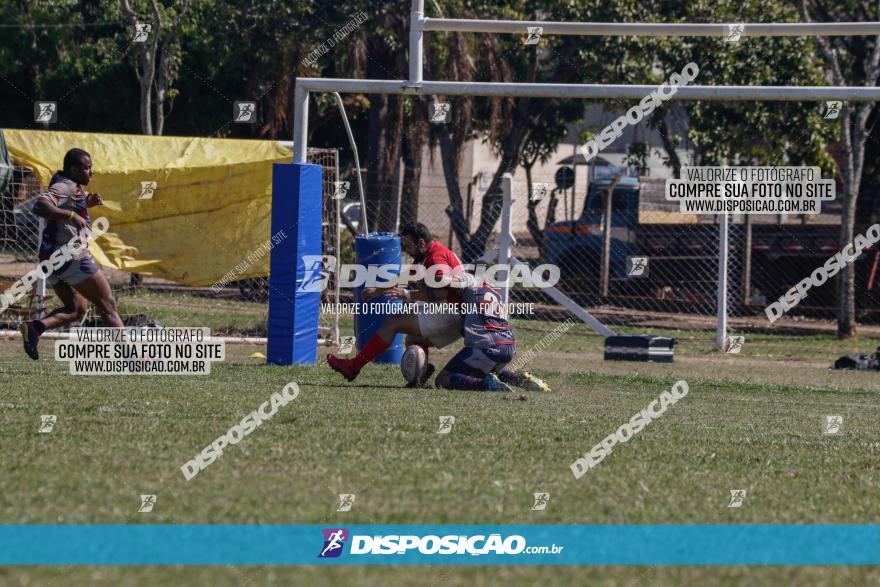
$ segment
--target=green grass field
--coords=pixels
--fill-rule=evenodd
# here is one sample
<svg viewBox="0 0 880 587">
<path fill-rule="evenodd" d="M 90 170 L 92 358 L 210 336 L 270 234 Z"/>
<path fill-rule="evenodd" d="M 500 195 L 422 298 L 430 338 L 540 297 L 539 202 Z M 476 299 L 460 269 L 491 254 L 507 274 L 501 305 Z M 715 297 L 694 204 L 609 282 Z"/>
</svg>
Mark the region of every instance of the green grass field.
<svg viewBox="0 0 880 587">
<path fill-rule="evenodd" d="M 227 361 L 214 365 L 210 376 L 74 377 L 53 357 L 50 340 L 42 342 L 40 362 L 27 360 L 17 340 L 0 342 L 0 512 L 7 523 L 880 523 L 880 388 L 876 374 L 830 372 L 825 368 L 837 355 L 876 348 L 878 341 L 864 338 L 842 344 L 827 336 L 748 335 L 742 355 L 725 355 L 712 350 L 710 332 L 668 332 L 684 340 L 673 365 L 603 362 L 600 340 L 577 324 L 527 366 L 553 385 L 553 394 L 496 394 L 405 389 L 398 368 L 370 366 L 350 385 L 319 361 L 319 367 L 267 367 L 249 355 L 260 347 L 227 344 Z M 656 585 L 880 584 L 880 569 L 857 567 L 439 567 L 381 567 L 189 567 L 0 567 L 0 585 L 74 584 L 303 585 L 557 585 Z M 179 467 L 291 380 L 300 384 L 301 396 L 188 483 Z M 573 477 L 568 465 L 680 379 L 688 381 L 690 394 L 579 480 Z M 521 350 L 534 347 L 553 324 L 517 323 Z M 841 415 L 844 423 L 838 436 L 823 435 L 820 424 L 825 415 Z M 148 514 L 137 514 L 142 492 L 158 495 L 156 509 Z M 530 512 L 536 490 L 552 495 L 546 512 Z M 339 493 L 357 494 L 352 511 L 336 513 Z M 727 508 L 731 488 L 748 490 L 742 508 Z M 52 434 L 37 433 L 42 414 L 59 416 Z M 456 417 L 451 434 L 437 434 L 440 416 Z M 203 324 L 172 312 L 163 316 L 166 324 Z M 453 355 L 451 348 L 431 356 L 439 364 Z"/>
</svg>

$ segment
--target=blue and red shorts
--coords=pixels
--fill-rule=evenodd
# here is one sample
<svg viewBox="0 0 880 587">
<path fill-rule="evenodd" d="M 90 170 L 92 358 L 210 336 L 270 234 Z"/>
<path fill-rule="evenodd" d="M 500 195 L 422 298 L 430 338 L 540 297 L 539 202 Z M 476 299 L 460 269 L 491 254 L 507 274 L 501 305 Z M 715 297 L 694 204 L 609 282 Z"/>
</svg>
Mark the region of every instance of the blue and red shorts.
<svg viewBox="0 0 880 587">
<path fill-rule="evenodd" d="M 483 349 L 465 347 L 454 356 L 444 368 L 444 370 L 481 378 L 490 373 L 499 370 L 512 361 L 516 353 L 515 345 L 500 345 L 493 348 Z"/>
<path fill-rule="evenodd" d="M 88 279 L 98 272 L 99 268 L 92 257 L 87 255 L 83 258 L 78 260 L 71 260 L 63 265 L 46 279 L 46 284 L 50 287 L 54 287 L 60 283 L 62 283 L 72 286 L 76 285 Z"/>
</svg>

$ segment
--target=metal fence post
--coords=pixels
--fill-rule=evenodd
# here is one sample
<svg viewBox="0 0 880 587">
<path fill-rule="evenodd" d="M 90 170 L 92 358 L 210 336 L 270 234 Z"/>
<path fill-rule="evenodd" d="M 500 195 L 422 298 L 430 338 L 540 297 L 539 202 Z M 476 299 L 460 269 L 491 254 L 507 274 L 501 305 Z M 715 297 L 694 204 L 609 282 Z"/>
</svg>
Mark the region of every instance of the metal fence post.
<svg viewBox="0 0 880 587">
<path fill-rule="evenodd" d="M 501 179 L 501 187 L 503 198 L 502 203 L 501 230 L 498 238 L 499 246 L 499 258 L 498 263 L 503 266 L 509 266 L 512 253 L 513 239 L 511 223 L 511 217 L 513 200 L 512 196 L 513 188 L 512 190 L 513 176 L 509 173 L 504 173 Z M 502 294 L 502 302 L 506 309 L 509 298 L 509 268 L 502 269 L 503 279 L 498 280 L 503 284 L 501 292 Z"/>
<path fill-rule="evenodd" d="M 727 316 L 728 258 L 729 233 L 728 230 L 728 214 L 721 214 L 719 226 L 719 253 L 718 276 L 717 305 L 717 316 L 716 343 L 720 348 L 724 347 L 727 334 Z"/>
<path fill-rule="evenodd" d="M 341 199 L 333 199 L 335 211 L 334 225 L 335 247 L 334 253 L 338 263 L 342 264 L 341 249 L 342 226 L 341 219 Z M 339 149 L 334 149 L 334 196 L 335 194 L 335 186 L 338 185 L 340 165 L 339 164 Z M 333 339 L 335 344 L 340 344 L 339 323 L 340 311 L 334 312 Z M 340 290 L 341 286 L 338 274 L 335 278 L 334 297 L 334 304 L 340 304 Z"/>
<path fill-rule="evenodd" d="M 743 239 L 744 243 L 742 249 L 743 253 L 742 288 L 742 299 L 741 303 L 747 307 L 751 302 L 752 264 L 752 222 L 750 214 L 746 214 L 744 218 L 744 235 Z"/>
<path fill-rule="evenodd" d="M 610 257 L 612 242 L 612 232 L 613 202 L 614 192 L 622 176 L 618 173 L 613 179 L 607 190 L 604 209 L 604 215 L 603 242 L 600 273 L 600 295 L 605 302 L 609 296 L 610 274 Z"/>
<path fill-rule="evenodd" d="M 45 301 L 47 285 L 45 277 L 39 276 L 36 281 L 35 288 L 34 308 L 36 313 L 36 318 L 41 318 L 45 316 Z"/>
</svg>

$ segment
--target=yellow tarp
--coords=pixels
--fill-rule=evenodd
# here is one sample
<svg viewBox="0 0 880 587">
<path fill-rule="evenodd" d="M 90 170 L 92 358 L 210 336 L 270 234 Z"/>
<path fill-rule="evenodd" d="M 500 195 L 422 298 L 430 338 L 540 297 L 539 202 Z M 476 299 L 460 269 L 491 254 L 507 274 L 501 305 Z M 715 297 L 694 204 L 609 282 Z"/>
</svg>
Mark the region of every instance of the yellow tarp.
<svg viewBox="0 0 880 587">
<path fill-rule="evenodd" d="M 3 129 L 9 151 L 15 163 L 32 168 L 45 188 L 53 173 L 61 168 L 64 155 L 72 147 L 83 148 L 92 155 L 94 176 L 86 191 L 100 193 L 108 205 L 90 209 L 91 217 L 105 216 L 109 221 L 110 231 L 90 247 L 97 262 L 104 266 L 161 278 L 185 285 L 212 285 L 260 247 L 264 250 L 271 237 L 271 195 L 272 163 L 292 161 L 292 153 L 276 141 L 126 135 Z M 236 280 L 268 274 L 268 254 L 236 275 Z M 143 182 L 157 182 L 152 199 L 139 199 Z"/>
</svg>

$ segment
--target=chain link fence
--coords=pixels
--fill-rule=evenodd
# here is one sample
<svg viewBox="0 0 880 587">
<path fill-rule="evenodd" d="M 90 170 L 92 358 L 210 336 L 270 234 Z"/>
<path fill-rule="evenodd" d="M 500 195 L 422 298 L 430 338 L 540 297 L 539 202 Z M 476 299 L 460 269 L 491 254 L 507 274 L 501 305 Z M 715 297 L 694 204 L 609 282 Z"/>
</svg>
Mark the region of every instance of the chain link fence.
<svg viewBox="0 0 880 587">
<path fill-rule="evenodd" d="M 511 225 L 515 242 L 513 256 L 534 268 L 547 263 L 560 267 L 560 290 L 614 330 L 633 332 L 692 332 L 696 340 L 709 343 L 715 340 L 718 306 L 720 215 L 683 213 L 664 197 L 665 178 L 637 176 L 632 169 L 617 168 L 590 178 L 589 188 L 571 186 L 554 172 L 531 172 L 531 186 L 520 170 L 514 181 Z M 730 335 L 745 333 L 782 334 L 834 333 L 836 326 L 836 278 L 810 290 L 809 295 L 782 319 L 770 324 L 764 309 L 839 252 L 840 211 L 837 202 L 826 203 L 820 215 L 728 215 L 727 299 Z M 433 176 L 421 182 L 417 218 L 462 258 L 466 247 L 451 228 L 448 191 L 442 179 Z M 859 324 L 870 326 L 880 323 L 880 251 L 874 246 L 856 261 L 856 307 Z M 510 301 L 535 303 L 533 319 L 526 327 L 551 331 L 569 312 L 540 290 L 517 286 L 511 290 Z M 481 177 L 462 186 L 462 206 L 471 236 L 477 230 L 488 192 L 480 188 Z M 499 218 L 485 248 L 498 247 Z M 368 217 L 379 213 L 379 208 L 368 204 Z M 378 230 L 394 230 L 391 222 Z M 856 235 L 868 227 L 857 226 Z M 606 196 L 613 185 L 613 198 Z"/>
<path fill-rule="evenodd" d="M 194 326 L 207 325 L 216 333 L 262 337 L 266 335 L 269 285 L 268 275 L 231 282 L 220 288 L 184 286 L 160 279 L 113 270 L 104 270 L 112 286 L 122 318 L 129 323 L 158 323 L 166 325 Z M 13 161 L 13 174 L 0 199 L 0 291 L 6 291 L 16 281 L 35 267 L 40 235 L 40 219 L 31 212 L 38 196 L 46 189 L 30 169 Z M 348 229 L 339 216 L 347 204 L 333 198 L 339 171 L 339 154 L 337 149 L 315 149 L 308 151 L 309 162 L 321 165 L 323 169 L 323 214 L 321 219 L 324 253 L 339 256 L 343 243 L 353 242 L 350 222 Z M 0 314 L 0 329 L 15 329 L 21 321 L 38 317 L 58 305 L 50 288 L 41 296 L 41 288 L 32 288 L 26 297 Z M 328 343 L 339 341 L 339 315 L 321 314 L 319 336 Z M 336 289 L 332 287 L 324 292 L 322 301 L 336 301 Z M 230 270 L 243 259 L 231 257 L 225 260 Z M 83 324 L 97 323 L 97 317 L 89 314 Z"/>
<path fill-rule="evenodd" d="M 632 177 L 633 169 L 618 168 L 592 175 L 587 188 L 548 170 L 531 173 L 530 182 L 519 174 L 514 183 L 511 225 L 515 241 L 513 256 L 534 268 L 547 263 L 560 267 L 560 290 L 613 329 L 644 332 L 692 330 L 711 341 L 716 324 L 719 258 L 719 216 L 682 214 L 663 197 L 664 178 Z M 833 332 L 836 302 L 836 279 L 815 288 L 786 318 L 770 325 L 763 309 L 838 252 L 839 210 L 828 204 L 817 217 L 729 216 L 728 299 L 731 332 L 782 332 L 795 327 Z M 267 276 L 233 282 L 216 292 L 206 287 L 188 287 L 149 277 L 132 280 L 131 274 L 107 270 L 123 316 L 167 323 L 209 324 L 216 332 L 265 337 L 269 285 Z M 0 288 L 4 290 L 34 267 L 40 222 L 29 210 L 43 188 L 30 170 L 16 165 L 11 185 L 2 194 L 0 237 Z M 361 221 L 357 186 L 351 173 L 343 178 L 337 149 L 309 149 L 308 159 L 324 168 L 323 251 L 344 263 L 354 263 L 353 243 Z M 449 194 L 442 176 L 426 173 L 421 180 L 417 205 L 408 207 L 443 242 L 464 258 L 465 247 L 452 229 Z M 874 247 L 856 261 L 856 304 L 859 323 L 875 325 L 880 317 L 880 252 Z M 510 301 L 535 303 L 528 327 L 550 331 L 569 312 L 538 289 L 513 287 Z M 462 213 L 472 236 L 479 224 L 488 182 L 476 177 L 462 186 Z M 368 202 L 367 216 L 371 223 L 383 213 L 384 225 L 372 229 L 395 232 L 400 227 L 400 200 L 393 197 L 381 206 Z M 328 344 L 338 344 L 340 335 L 351 335 L 350 317 L 321 312 L 320 337 Z M 33 294 L 0 316 L 5 328 L 44 311 Z M 321 302 L 347 301 L 352 292 L 338 289 L 334 274 Z M 333 197 L 340 179 L 350 180 L 346 196 L 340 200 Z M 498 221 L 484 249 L 497 248 Z M 400 185 L 388 185 L 388 193 L 399 193 Z M 46 306 L 54 307 L 49 291 Z M 241 259 L 228 259 L 231 268 Z"/>
</svg>

